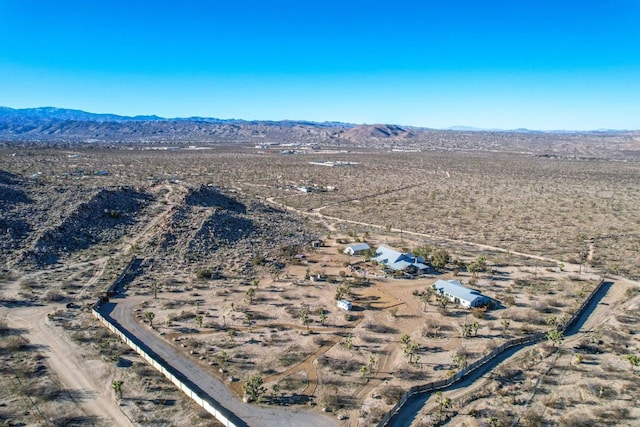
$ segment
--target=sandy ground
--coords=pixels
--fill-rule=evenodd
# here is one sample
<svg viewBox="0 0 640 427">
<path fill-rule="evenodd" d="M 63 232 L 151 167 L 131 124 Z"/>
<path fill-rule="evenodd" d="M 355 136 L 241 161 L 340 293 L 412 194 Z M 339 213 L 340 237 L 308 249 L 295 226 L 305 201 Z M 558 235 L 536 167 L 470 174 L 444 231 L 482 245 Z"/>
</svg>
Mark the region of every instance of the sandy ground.
<svg viewBox="0 0 640 427">
<path fill-rule="evenodd" d="M 353 426 L 369 422 L 363 413 L 378 408 L 390 409 L 379 401 L 380 389 L 390 385 L 403 388 L 440 378 L 444 375 L 452 353 L 462 346 L 473 355 L 480 355 L 489 342 L 507 339 L 498 330 L 499 317 L 483 322 L 480 339 L 462 340 L 457 331 L 460 322 L 469 317 L 467 312 L 453 308 L 444 318 L 432 303 L 426 307 L 412 294 L 431 285 L 436 277 L 408 281 L 404 280 L 374 279 L 369 287 L 353 288 L 351 297 L 357 308 L 349 320 L 335 307 L 334 294 L 337 284 L 325 282 L 313 283 L 303 278 L 307 272 L 316 273 L 320 271 L 340 282 L 340 272 L 345 270 L 343 263 L 357 261 L 339 253 L 340 244 L 334 239 L 327 239 L 328 246 L 309 253 L 301 265 L 289 266 L 279 279 L 264 277 L 260 279 L 255 302 L 248 303 L 245 294 L 247 286 L 236 283 L 214 283 L 176 293 L 162 292 L 157 300 L 150 297 L 147 289 L 135 289 L 136 283 L 131 284 L 133 294 L 139 292 L 148 296 L 143 305 L 136 309 L 138 320 L 142 324 L 142 310 L 153 310 L 156 316 L 157 331 L 163 333 L 166 341 L 221 378 L 236 376 L 229 388 L 240 394 L 241 380 L 250 374 L 264 372 L 265 386 L 269 389 L 275 384 L 291 384 L 284 394 L 310 397 L 317 403 L 327 394 L 339 394 L 341 398 L 356 401 L 355 405 L 347 404 L 333 413 L 346 418 L 343 423 Z M 85 391 L 88 398 L 78 403 L 85 413 L 116 421 L 119 426 L 131 424 L 114 399 L 105 365 L 98 361 L 87 361 L 80 348 L 52 327 L 45 316 L 56 306 L 1 309 L 10 326 L 25 328 L 27 338 L 46 347 L 52 367 L 67 388 Z M 144 227 L 140 233 L 125 240 L 118 251 L 123 254 L 152 236 L 156 228 L 171 210 L 170 196 L 172 187 L 168 187 L 167 206 Z M 399 343 L 400 336 L 406 333 L 423 346 L 419 375 L 404 359 Z M 421 330 L 426 317 L 437 318 L 450 331 L 437 340 L 422 337 Z M 324 216 L 319 209 L 309 214 L 324 222 L 329 230 L 335 230 L 338 221 L 381 229 L 382 226 Z M 502 272 L 510 279 L 538 277 L 538 272 L 512 267 L 502 267 Z M 231 354 L 232 366 L 222 375 L 212 361 L 225 348 Z M 518 306 L 528 309 L 539 300 L 539 296 L 516 290 Z M 365 365 L 369 356 L 375 357 L 376 369 L 367 381 L 361 379 L 357 368 Z M 330 364 L 320 366 L 322 358 L 335 361 L 350 360 L 357 369 L 341 371 Z M 556 281 L 578 271 L 579 266 L 567 264 L 563 271 L 543 272 Z M 185 320 L 170 320 L 186 311 L 193 314 L 201 312 L 205 318 L 204 326 L 197 327 L 191 315 Z M 303 325 L 293 312 L 307 306 L 313 319 L 310 326 Z M 103 274 L 107 257 L 94 260 L 97 271 L 87 284 L 94 283 Z M 316 312 L 321 307 L 328 312 L 327 326 L 320 325 Z M 505 285 L 488 279 L 482 285 L 494 287 L 494 294 L 505 289 Z M 392 333 L 373 333 L 367 325 L 386 325 Z M 292 363 L 282 363 L 282 357 L 290 352 L 303 354 Z M 408 380 L 398 377 L 398 371 L 408 372 L 420 379 Z M 404 231 L 406 238 L 428 238 L 432 236 Z M 370 236 L 373 243 L 385 242 L 389 236 Z M 345 346 L 347 336 L 353 337 L 354 350 Z M 499 248 L 479 246 L 488 251 L 507 252 Z M 175 309 L 163 304 L 180 301 Z M 605 319 L 614 312 L 606 312 L 597 316 Z M 533 257 L 542 261 L 559 262 L 541 257 Z M 247 311 L 254 317 L 246 322 Z M 235 338 L 228 334 L 229 330 L 235 331 Z M 466 245 L 472 243 L 451 241 Z"/>
<path fill-rule="evenodd" d="M 582 342 L 599 337 L 608 324 L 614 324 L 616 329 L 620 327 L 615 320 L 616 316 L 630 309 L 637 309 L 640 304 L 640 296 L 629 300 L 625 295 L 629 288 L 640 288 L 640 283 L 622 278 L 615 278 L 614 283 L 577 332 L 565 339 L 560 348 L 541 362 L 541 374 L 537 376 L 538 386 L 545 385 L 545 380 L 550 383 L 551 394 L 548 392 L 536 394 L 536 390 L 526 397 L 528 404 L 518 410 L 520 418 L 526 412 L 527 406 L 535 408 L 544 416 L 553 417 L 552 410 L 545 410 L 544 406 L 552 399 L 561 400 L 575 400 L 576 405 L 586 398 L 582 397 L 577 399 L 573 396 L 576 392 L 587 387 L 589 383 L 594 381 L 598 374 L 595 368 L 592 373 L 578 369 L 568 369 L 576 363 L 576 352 L 572 350 Z M 482 407 L 482 404 L 497 407 L 503 406 L 502 400 L 489 397 L 483 402 L 473 404 L 474 400 L 473 395 L 491 388 L 496 377 L 493 371 L 498 370 L 503 366 L 512 364 L 517 360 L 522 360 L 532 348 L 528 347 L 517 352 L 508 359 L 501 362 L 500 366 L 485 374 L 479 379 L 470 384 L 445 392 L 444 396 L 455 402 L 470 400 L 472 404 L 467 407 L 457 407 L 456 410 L 463 415 L 459 415 L 451 422 L 455 424 L 478 425 L 478 420 L 465 414 L 471 413 L 474 408 Z M 611 364 L 615 366 L 615 371 L 624 371 L 628 369 L 623 358 L 613 353 L 588 357 L 583 363 L 599 365 L 604 364 Z M 435 414 L 437 407 L 437 395 L 431 394 L 411 425 L 415 427 L 431 424 L 429 414 Z M 626 403 L 624 399 L 614 399 L 614 405 L 631 405 L 631 409 L 637 409 L 638 401 Z M 624 388 L 620 381 L 612 378 L 606 383 L 613 389 Z M 625 422 L 618 419 L 618 425 L 636 425 L 635 422 Z M 608 407 L 612 402 L 598 402 Z M 628 343 L 633 346 L 632 341 L 638 342 L 637 338 Z M 587 411 L 591 408 L 583 408 L 581 412 Z M 402 422 L 394 425 L 409 425 Z M 640 415 L 637 410 L 635 416 Z"/>
<path fill-rule="evenodd" d="M 49 322 L 47 315 L 59 307 L 49 306 L 24 307 L 8 309 L 4 307 L 0 308 L 0 317 L 4 317 L 9 327 L 24 330 L 23 336 L 33 344 L 40 347 L 51 368 L 65 387 L 83 397 L 75 400 L 76 405 L 87 415 L 92 415 L 104 421 L 105 425 L 113 425 L 126 426 L 133 425 L 120 409 L 111 389 L 111 382 L 103 362 L 98 359 L 93 359 L 86 354 L 85 350 L 79 347 L 57 328 Z"/>
</svg>

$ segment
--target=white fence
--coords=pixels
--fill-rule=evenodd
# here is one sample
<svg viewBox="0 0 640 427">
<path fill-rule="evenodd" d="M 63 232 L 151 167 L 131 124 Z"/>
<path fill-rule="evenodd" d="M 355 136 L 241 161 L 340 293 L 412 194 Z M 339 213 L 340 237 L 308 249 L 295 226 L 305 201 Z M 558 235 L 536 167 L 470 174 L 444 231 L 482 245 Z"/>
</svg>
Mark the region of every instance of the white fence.
<svg viewBox="0 0 640 427">
<path fill-rule="evenodd" d="M 404 394 L 400 400 L 386 415 L 379 423 L 377 427 L 384 427 L 388 425 L 394 416 L 398 414 L 409 398 L 422 393 L 431 392 L 448 388 L 499 355 L 511 348 L 519 345 L 536 343 L 546 337 L 546 333 L 538 333 L 526 337 L 510 340 L 449 378 L 442 380 L 412 387 Z M 571 318 L 570 320 L 557 329 L 564 331 L 575 323 L 606 282 L 603 278 L 598 285 L 585 300 Z"/>
<path fill-rule="evenodd" d="M 243 427 L 247 424 L 241 421 L 238 417 L 226 409 L 220 406 L 207 395 L 199 389 L 193 390 L 198 387 L 188 385 L 185 381 L 179 378 L 181 374 L 158 356 L 149 354 L 130 338 L 130 333 L 117 325 L 113 324 L 99 312 L 100 302 L 94 306 L 92 311 L 95 317 L 124 342 L 135 351 L 152 366 L 160 372 L 195 402 L 216 418 L 220 422 L 225 426 L 230 427 Z"/>
</svg>

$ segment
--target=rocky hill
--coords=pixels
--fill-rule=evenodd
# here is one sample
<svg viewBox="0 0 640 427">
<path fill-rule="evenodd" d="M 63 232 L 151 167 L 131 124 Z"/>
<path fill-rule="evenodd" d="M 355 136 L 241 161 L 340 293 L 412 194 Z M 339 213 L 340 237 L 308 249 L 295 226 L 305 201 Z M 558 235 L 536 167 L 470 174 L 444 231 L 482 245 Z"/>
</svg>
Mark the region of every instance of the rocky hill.
<svg viewBox="0 0 640 427">
<path fill-rule="evenodd" d="M 242 201 L 227 196 L 214 187 L 202 186 L 190 190 L 185 197 L 183 203 L 173 208 L 170 216 L 162 227 L 162 233 L 155 238 L 152 246 L 157 247 L 157 255 L 165 260 L 171 259 L 173 264 L 181 264 L 185 262 L 205 260 L 214 270 L 235 273 L 248 274 L 255 265 L 255 259 L 265 259 L 282 248 L 301 246 L 317 237 L 310 232 L 299 217 L 254 200 Z"/>
<path fill-rule="evenodd" d="M 60 257 L 89 247 L 93 245 L 114 243 L 124 236 L 127 232 L 136 222 L 136 218 L 144 208 L 147 202 L 151 200 L 151 196 L 128 187 L 123 187 L 114 189 L 100 189 L 87 201 L 77 205 L 69 215 L 65 217 L 56 225 L 39 231 L 37 238 L 30 248 L 23 253 L 23 259 L 38 265 L 51 264 L 57 262 Z"/>
<path fill-rule="evenodd" d="M 81 185 L 77 182 L 52 184 L 0 170 L 0 267 L 6 268 L 12 265 L 45 267 L 66 259 L 81 256 L 85 251 L 97 249 L 105 253 L 114 245 L 121 243 L 126 236 L 138 235 L 154 216 L 166 209 L 166 201 L 160 198 L 171 187 L 165 183 L 150 182 L 142 187 L 121 186 L 95 187 L 91 184 Z M 201 185 L 196 187 L 176 186 L 173 204 L 157 226 L 150 229 L 141 248 L 148 256 L 163 260 L 163 265 L 186 266 L 196 262 L 229 274 L 247 274 L 256 266 L 255 259 L 266 259 L 286 247 L 299 247 L 316 238 L 308 229 L 302 219 L 292 214 L 251 199 L 243 199 L 210 185 Z"/>
<path fill-rule="evenodd" d="M 34 202 L 25 191 L 23 187 L 26 183 L 25 179 L 17 175 L 4 171 L 0 170 L 0 252 L 6 254 L 11 250 L 19 246 L 20 242 L 24 241 L 32 230 L 31 225 L 17 213 Z"/>
<path fill-rule="evenodd" d="M 342 132 L 339 136 L 344 139 L 355 142 L 362 142 L 374 139 L 401 139 L 413 137 L 413 133 L 396 125 L 378 124 L 376 125 L 365 125 L 357 126 Z"/>
</svg>

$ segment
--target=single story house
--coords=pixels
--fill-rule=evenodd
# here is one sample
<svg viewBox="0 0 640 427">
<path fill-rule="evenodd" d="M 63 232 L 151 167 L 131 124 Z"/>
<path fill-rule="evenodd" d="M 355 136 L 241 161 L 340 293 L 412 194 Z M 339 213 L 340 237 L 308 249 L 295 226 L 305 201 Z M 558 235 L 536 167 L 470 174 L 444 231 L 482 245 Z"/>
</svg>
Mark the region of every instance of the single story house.
<svg viewBox="0 0 640 427">
<path fill-rule="evenodd" d="M 411 272 L 412 270 L 417 273 L 424 273 L 428 271 L 429 267 L 425 262 L 424 258 L 416 256 L 411 253 L 402 253 L 392 249 L 382 246 L 377 249 L 376 256 L 372 259 L 378 262 L 378 263 L 396 271 L 407 271 Z"/>
<path fill-rule="evenodd" d="M 360 255 L 362 254 L 366 251 L 370 249 L 370 246 L 366 243 L 357 243 L 349 245 L 343 250 L 343 253 L 353 256 L 356 255 Z"/>
<path fill-rule="evenodd" d="M 352 303 L 347 300 L 343 299 L 342 299 L 337 302 L 337 307 L 346 311 L 350 311 L 352 308 Z"/>
<path fill-rule="evenodd" d="M 491 300 L 489 297 L 483 295 L 478 291 L 466 287 L 460 282 L 456 280 L 438 280 L 433 285 L 434 289 L 438 292 L 438 294 L 446 296 L 449 300 L 466 308 L 479 307 L 489 304 Z"/>
</svg>

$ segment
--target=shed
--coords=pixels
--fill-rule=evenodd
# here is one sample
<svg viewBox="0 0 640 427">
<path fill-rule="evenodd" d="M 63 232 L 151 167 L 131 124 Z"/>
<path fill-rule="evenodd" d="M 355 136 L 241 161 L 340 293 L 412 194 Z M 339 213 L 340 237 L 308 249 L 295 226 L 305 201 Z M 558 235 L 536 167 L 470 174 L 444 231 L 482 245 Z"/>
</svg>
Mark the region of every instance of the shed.
<svg viewBox="0 0 640 427">
<path fill-rule="evenodd" d="M 337 302 L 337 307 L 346 311 L 350 311 L 352 308 L 352 304 L 350 301 L 343 299 L 342 299 Z"/>
<path fill-rule="evenodd" d="M 349 245 L 343 250 L 343 253 L 353 256 L 356 255 L 360 255 L 362 254 L 366 251 L 370 249 L 370 246 L 366 243 L 357 243 Z"/>
</svg>

